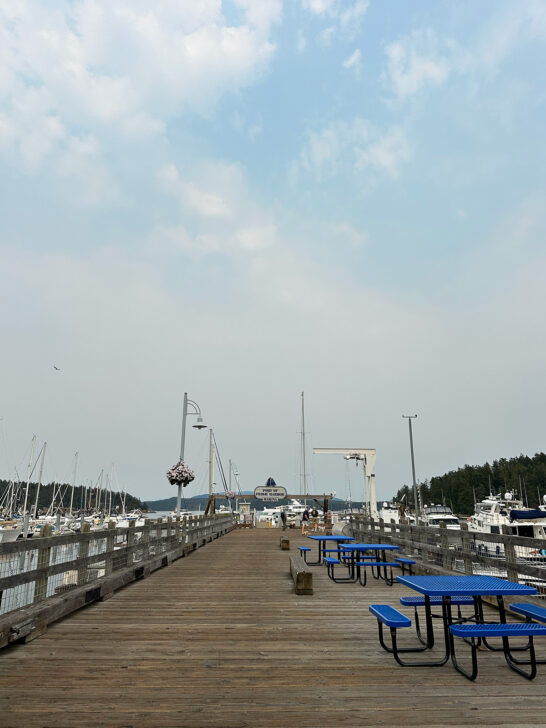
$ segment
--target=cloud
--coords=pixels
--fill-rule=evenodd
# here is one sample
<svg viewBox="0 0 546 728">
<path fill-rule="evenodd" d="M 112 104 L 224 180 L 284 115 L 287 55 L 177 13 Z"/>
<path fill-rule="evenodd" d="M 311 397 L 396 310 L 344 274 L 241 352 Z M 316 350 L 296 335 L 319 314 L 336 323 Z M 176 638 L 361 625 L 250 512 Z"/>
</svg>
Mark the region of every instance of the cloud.
<svg viewBox="0 0 546 728">
<path fill-rule="evenodd" d="M 543 193 L 501 219 L 487 247 L 469 261 L 472 281 L 456 280 L 464 307 L 447 295 L 433 306 L 381 292 L 358 277 L 318 263 L 312 250 L 303 252 L 275 229 L 276 245 L 240 258 L 241 266 L 214 265 L 209 258 L 195 260 L 173 248 L 173 255 L 157 255 L 138 238 L 132 249 L 102 248 L 83 256 L 40 252 L 28 254 L 14 244 L 0 249 L 1 302 L 19 313 L 15 321 L 8 317 L 4 340 L 11 351 L 22 351 L 29 340 L 40 340 L 40 357 L 3 357 L 0 363 L 1 378 L 12 383 L 4 394 L 2 409 L 14 453 L 23 453 L 34 431 L 49 442 L 54 460 L 68 463 L 56 479 L 67 480 L 73 451 L 81 451 L 82 478 L 93 477 L 113 459 L 129 491 L 151 498 L 170 494 L 163 472 L 176 458 L 182 392 L 186 389 L 200 404 L 224 451 L 238 459 L 244 483 L 263 482 L 263 473 L 275 466 L 278 482 L 291 483 L 295 472 L 289 456 L 279 459 L 278 452 L 291 453 L 298 447 L 299 393 L 305 385 L 308 423 L 314 446 L 350 442 L 357 431 L 378 449 L 378 493 L 387 498 L 408 472 L 407 432 L 399 416 L 407 407 L 420 413 L 414 433 L 421 478 L 470 462 L 540 449 L 544 400 L 536 383 L 542 381 L 546 347 L 542 336 L 546 261 L 541 243 L 546 229 Z M 188 461 L 206 472 L 207 441 L 187 438 Z M 342 472 L 343 462 L 332 460 L 331 471 L 325 461 L 317 475 L 317 493 Z M 241 217 L 239 245 L 252 245 L 262 235 Z M 181 171 L 174 167 L 163 170 L 166 183 L 184 182 Z M 63 377 L 51 379 L 48 361 L 63 362 Z M 484 280 L 498 279 L 497 292 L 484 291 Z M 271 456 L 264 452 L 263 441 L 274 444 Z M 517 376 L 524 352 L 525 376 Z M 332 418 L 332 412 L 343 412 L 343 418 Z M 457 434 L 457 450 L 450 445 Z M 475 290 L 484 292 L 477 302 Z"/>
<path fill-rule="evenodd" d="M 409 144 L 403 129 L 398 127 L 391 130 L 379 138 L 374 142 L 365 150 L 361 151 L 358 156 L 357 167 L 362 168 L 369 166 L 394 178 L 398 177 L 401 165 L 409 160 L 410 156 Z"/>
<path fill-rule="evenodd" d="M 385 50 L 387 57 L 387 68 L 386 77 L 397 97 L 404 98 L 415 94 L 427 85 L 440 86 L 445 82 L 452 69 L 452 45 L 447 42 L 440 42 L 433 30 L 428 29 L 414 32 L 399 41 L 388 44 Z M 450 52 L 446 54 L 446 46 Z"/>
<path fill-rule="evenodd" d="M 361 52 L 359 49 L 355 49 L 355 51 L 344 61 L 343 66 L 348 69 L 353 69 L 357 72 L 361 69 Z"/>
<path fill-rule="evenodd" d="M 404 130 L 400 127 L 394 127 L 381 134 L 368 120 L 357 117 L 348 122 L 342 121 L 333 122 L 319 130 L 309 132 L 299 157 L 290 167 L 290 177 L 294 184 L 303 173 L 312 174 L 318 182 L 334 177 L 342 171 L 361 175 L 366 170 L 394 177 L 398 176 L 401 165 L 410 159 L 410 149 Z"/>
<path fill-rule="evenodd" d="M 236 0 L 242 16 L 238 24 L 229 23 L 222 14 L 221 4 L 215 0 L 190 3 L 161 0 L 152 7 L 142 0 L 124 0 L 114 3 L 103 0 L 77 0 L 59 5 L 54 12 L 37 0 L 27 2 L 5 4 L 0 11 L 0 125 L 3 132 L 0 150 L 13 165 L 21 164 L 28 174 L 57 169 L 58 159 L 94 138 L 98 167 L 104 167 L 103 146 L 114 142 L 119 145 L 141 143 L 165 132 L 167 122 L 188 113 L 208 114 L 223 95 L 236 93 L 239 89 L 254 82 L 266 69 L 275 51 L 270 35 L 273 25 L 281 18 L 281 0 Z M 77 153 L 72 159 L 75 179 L 82 179 L 91 166 L 92 149 L 88 146 L 84 166 L 76 172 Z"/>
<path fill-rule="evenodd" d="M 180 218 L 180 224 L 172 226 L 158 225 L 151 234 L 149 243 L 152 247 L 174 249 L 196 257 L 213 254 L 232 255 L 251 255 L 276 245 L 278 238 L 277 227 L 271 216 L 253 201 L 248 189 L 245 173 L 239 165 L 209 161 L 202 163 L 192 171 L 192 177 L 188 178 L 172 163 L 164 165 L 158 170 L 157 179 L 160 189 L 176 202 L 175 214 Z"/>
<path fill-rule="evenodd" d="M 337 0 L 302 0 L 302 4 L 303 8 L 308 10 L 315 14 L 320 15 L 327 13 L 332 13 L 335 11 L 337 4 Z"/>
<path fill-rule="evenodd" d="M 495 73 L 503 62 L 520 44 L 546 38 L 546 6 L 537 0 L 528 0 L 510 5 L 496 13 L 484 27 L 476 39 L 464 45 L 451 38 L 440 36 L 431 28 L 417 29 L 386 45 L 387 67 L 383 76 L 397 98 L 405 99 L 415 95 L 427 87 L 442 87 L 450 77 L 472 74 L 474 80 L 486 73 Z"/>
<path fill-rule="evenodd" d="M 352 3 L 348 3 L 341 0 L 302 0 L 302 7 L 318 17 L 327 21 L 330 24 L 319 33 L 319 42 L 326 47 L 331 44 L 336 37 L 345 40 L 352 40 L 358 33 L 369 6 L 368 0 L 356 0 Z"/>
</svg>

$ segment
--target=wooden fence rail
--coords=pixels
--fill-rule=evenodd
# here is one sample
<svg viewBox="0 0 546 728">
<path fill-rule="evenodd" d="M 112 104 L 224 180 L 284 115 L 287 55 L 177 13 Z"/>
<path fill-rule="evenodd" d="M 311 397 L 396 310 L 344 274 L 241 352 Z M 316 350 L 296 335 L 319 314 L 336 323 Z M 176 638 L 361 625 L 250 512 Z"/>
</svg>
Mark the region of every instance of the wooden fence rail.
<svg viewBox="0 0 546 728">
<path fill-rule="evenodd" d="M 117 528 L 111 523 L 107 529 L 91 531 L 89 525 L 84 523 L 80 533 L 68 533 L 52 536 L 50 526 L 44 526 L 39 538 L 19 540 L 11 543 L 0 543 L 0 647 L 21 639 L 29 640 L 44 632 L 48 624 L 93 601 L 107 599 L 120 587 L 145 576 L 232 530 L 235 524 L 232 514 L 170 519 L 146 520 L 144 525 L 136 526 L 133 520 L 127 528 Z"/>
<path fill-rule="evenodd" d="M 360 542 L 373 543 L 391 543 L 399 546 L 405 554 L 416 559 L 421 573 L 449 573 L 484 574 L 488 573 L 535 586 L 540 599 L 546 599 L 546 544 L 544 540 L 511 535 L 509 527 L 503 526 L 503 533 L 493 534 L 469 531 L 467 524 L 461 524 L 461 530 L 452 530 L 445 527 L 415 526 L 405 522 L 397 523 L 393 520 L 388 523 L 359 515 L 353 515 L 350 522 L 353 536 Z"/>
</svg>

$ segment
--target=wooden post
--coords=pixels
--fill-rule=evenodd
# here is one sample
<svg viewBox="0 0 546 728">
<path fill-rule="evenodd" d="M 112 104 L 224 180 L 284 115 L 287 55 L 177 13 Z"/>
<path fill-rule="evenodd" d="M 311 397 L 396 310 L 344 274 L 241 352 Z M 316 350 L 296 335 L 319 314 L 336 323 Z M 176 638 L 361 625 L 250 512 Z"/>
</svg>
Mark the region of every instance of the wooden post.
<svg viewBox="0 0 546 728">
<path fill-rule="evenodd" d="M 515 546 L 511 543 L 507 539 L 504 544 L 508 580 L 517 583 L 519 582 L 519 576 L 516 563 L 516 555 Z M 509 536 L 513 535 L 510 526 L 502 525 L 502 535 Z"/>
<path fill-rule="evenodd" d="M 173 531 L 172 526 L 172 517 L 168 517 L 167 520 L 167 524 L 166 535 L 167 537 L 165 545 L 167 551 L 172 547 L 171 540 L 172 542 L 172 535 Z"/>
<path fill-rule="evenodd" d="M 471 541 L 467 523 L 462 523 L 460 530 L 462 552 L 464 563 L 464 568 L 465 574 L 473 574 L 473 568 L 471 548 Z"/>
<path fill-rule="evenodd" d="M 142 532 L 142 542 L 144 550 L 143 557 L 144 561 L 152 555 L 152 550 L 155 555 L 155 545 L 151 543 L 151 519 L 145 519 L 144 529 Z"/>
<path fill-rule="evenodd" d="M 380 518 L 378 519 L 379 535 L 379 543 L 384 543 L 385 533 L 384 523 L 384 519 Z"/>
<path fill-rule="evenodd" d="M 79 558 L 84 558 L 88 557 L 89 553 L 89 541 L 86 539 L 79 541 Z M 78 585 L 82 585 L 86 583 L 87 579 L 87 565 L 78 568 L 78 577 L 77 581 Z M 81 526 L 80 533 L 88 533 L 90 530 L 90 523 L 84 522 Z"/>
<path fill-rule="evenodd" d="M 110 520 L 108 523 L 108 527 L 106 541 L 105 568 L 105 576 L 110 575 L 113 570 L 113 562 L 115 539 L 115 535 L 114 531 L 116 527 L 115 521 Z"/>
<path fill-rule="evenodd" d="M 135 524 L 135 520 L 130 520 L 127 535 L 127 548 L 129 549 L 133 547 L 135 543 L 135 530 L 134 532 Z M 131 566 L 134 562 L 134 551 L 128 551 L 127 558 L 127 566 Z"/>
<path fill-rule="evenodd" d="M 449 548 L 448 530 L 445 522 L 440 522 L 440 542 L 442 549 L 448 550 Z M 441 559 L 443 568 L 447 570 L 451 570 L 451 556 L 445 552 L 444 552 Z"/>
<path fill-rule="evenodd" d="M 390 528 L 391 540 L 394 542 L 398 543 L 398 536 L 396 522 L 394 519 L 390 519 Z"/>
<path fill-rule="evenodd" d="M 47 598 L 47 587 L 48 577 L 46 576 L 35 581 L 34 603 L 40 602 Z M 38 552 L 37 567 L 39 569 L 50 567 L 50 556 L 51 548 L 40 548 Z M 44 524 L 40 531 L 40 538 L 49 537 L 52 533 L 52 529 L 51 524 Z"/>
</svg>

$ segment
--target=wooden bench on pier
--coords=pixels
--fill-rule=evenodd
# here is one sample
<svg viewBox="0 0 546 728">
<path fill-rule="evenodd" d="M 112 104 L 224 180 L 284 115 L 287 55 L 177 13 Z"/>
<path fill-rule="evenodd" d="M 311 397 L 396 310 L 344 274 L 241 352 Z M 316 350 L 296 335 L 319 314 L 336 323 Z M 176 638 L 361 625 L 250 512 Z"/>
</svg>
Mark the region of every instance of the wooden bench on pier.
<svg viewBox="0 0 546 728">
<path fill-rule="evenodd" d="M 290 570 L 295 586 L 295 593 L 299 595 L 313 595 L 313 590 L 312 571 L 300 555 L 293 554 L 289 557 L 290 563 Z"/>
</svg>

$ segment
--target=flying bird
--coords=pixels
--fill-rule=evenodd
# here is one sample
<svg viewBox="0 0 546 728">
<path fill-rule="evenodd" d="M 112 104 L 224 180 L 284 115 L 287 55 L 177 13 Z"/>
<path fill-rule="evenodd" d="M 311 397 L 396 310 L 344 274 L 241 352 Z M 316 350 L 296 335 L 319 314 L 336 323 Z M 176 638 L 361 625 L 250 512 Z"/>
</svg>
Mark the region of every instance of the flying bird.
<svg viewBox="0 0 546 728">
<path fill-rule="evenodd" d="M 58 366 L 53 365 L 53 367 L 56 371 L 60 371 L 60 368 L 56 367 Z"/>
</svg>

